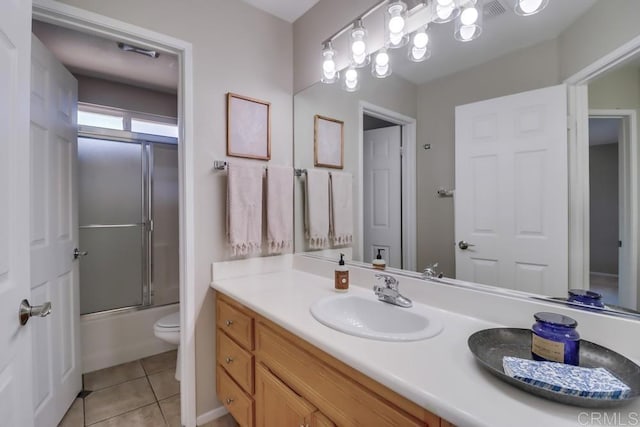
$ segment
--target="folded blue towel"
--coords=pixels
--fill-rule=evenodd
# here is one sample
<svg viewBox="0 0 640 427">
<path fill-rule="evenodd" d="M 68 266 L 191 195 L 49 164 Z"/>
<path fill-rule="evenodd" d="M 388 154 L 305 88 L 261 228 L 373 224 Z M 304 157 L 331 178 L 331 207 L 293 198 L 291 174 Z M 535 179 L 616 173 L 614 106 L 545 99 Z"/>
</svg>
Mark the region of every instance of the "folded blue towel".
<svg viewBox="0 0 640 427">
<path fill-rule="evenodd" d="M 538 387 L 565 394 L 596 399 L 611 400 L 626 399 L 631 394 L 631 389 L 608 371 L 603 368 L 587 368 L 553 362 L 543 362 L 504 356 L 503 361 L 503 366 L 505 374 L 511 377 Z"/>
</svg>

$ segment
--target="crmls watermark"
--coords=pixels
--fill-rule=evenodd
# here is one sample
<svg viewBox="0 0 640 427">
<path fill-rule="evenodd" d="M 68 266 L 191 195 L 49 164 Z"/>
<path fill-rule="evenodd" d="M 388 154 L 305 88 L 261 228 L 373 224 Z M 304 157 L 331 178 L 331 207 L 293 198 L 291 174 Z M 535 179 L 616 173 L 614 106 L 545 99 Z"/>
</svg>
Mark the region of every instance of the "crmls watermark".
<svg viewBox="0 0 640 427">
<path fill-rule="evenodd" d="M 624 412 L 626 413 L 618 412 L 580 412 L 578 415 L 578 424 L 581 426 L 640 426 L 640 413 L 636 412 Z"/>
</svg>

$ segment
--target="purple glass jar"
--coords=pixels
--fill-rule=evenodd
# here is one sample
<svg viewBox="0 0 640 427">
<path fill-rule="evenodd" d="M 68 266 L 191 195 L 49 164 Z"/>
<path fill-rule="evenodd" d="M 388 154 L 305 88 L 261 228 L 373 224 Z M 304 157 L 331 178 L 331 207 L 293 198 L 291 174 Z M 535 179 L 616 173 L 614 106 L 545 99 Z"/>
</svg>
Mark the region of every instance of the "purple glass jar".
<svg viewBox="0 0 640 427">
<path fill-rule="evenodd" d="M 568 301 L 571 302 L 580 304 L 595 308 L 604 308 L 605 306 L 602 300 L 602 296 L 600 293 L 588 290 L 578 289 L 571 289 L 568 291 L 569 295 Z"/>
<path fill-rule="evenodd" d="M 532 327 L 532 356 L 534 360 L 558 362 L 578 366 L 579 364 L 579 357 L 580 337 L 576 329 L 577 325 L 577 321 L 567 316 L 555 313 L 543 312 L 539 312 L 534 315 L 536 322 Z"/>
</svg>

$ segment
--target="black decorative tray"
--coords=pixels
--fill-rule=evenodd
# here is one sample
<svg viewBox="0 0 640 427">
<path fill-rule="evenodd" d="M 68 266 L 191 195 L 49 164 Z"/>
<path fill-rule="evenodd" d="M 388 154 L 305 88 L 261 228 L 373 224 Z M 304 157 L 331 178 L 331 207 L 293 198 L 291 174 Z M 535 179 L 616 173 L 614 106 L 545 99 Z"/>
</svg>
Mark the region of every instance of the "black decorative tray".
<svg viewBox="0 0 640 427">
<path fill-rule="evenodd" d="M 510 356 L 525 359 L 532 359 L 531 352 L 531 331 L 527 329 L 505 328 L 493 328 L 479 331 L 471 335 L 468 340 L 468 345 L 478 362 L 492 373 L 504 381 L 528 392 L 557 402 L 577 406 L 595 408 L 604 408 L 622 405 L 640 396 L 640 367 L 625 357 L 611 350 L 588 341 L 581 340 L 579 358 L 581 367 L 596 368 L 602 366 L 632 389 L 630 395 L 627 399 L 608 400 L 568 395 L 563 393 L 541 388 L 515 379 L 505 374 L 503 368 L 503 356 Z"/>
</svg>

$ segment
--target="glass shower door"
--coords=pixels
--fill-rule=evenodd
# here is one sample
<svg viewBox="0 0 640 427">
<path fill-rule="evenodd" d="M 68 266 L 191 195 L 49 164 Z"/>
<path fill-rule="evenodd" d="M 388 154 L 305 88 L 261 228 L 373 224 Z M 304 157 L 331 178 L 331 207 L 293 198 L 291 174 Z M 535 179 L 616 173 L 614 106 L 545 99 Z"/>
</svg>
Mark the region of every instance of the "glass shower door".
<svg viewBox="0 0 640 427">
<path fill-rule="evenodd" d="M 80 295 L 81 314 L 92 313 L 142 305 L 144 301 L 147 230 L 144 211 L 145 158 L 142 144 L 80 137 L 78 141 L 80 247 L 89 254 L 81 260 L 80 267 L 81 290 Z"/>
</svg>

